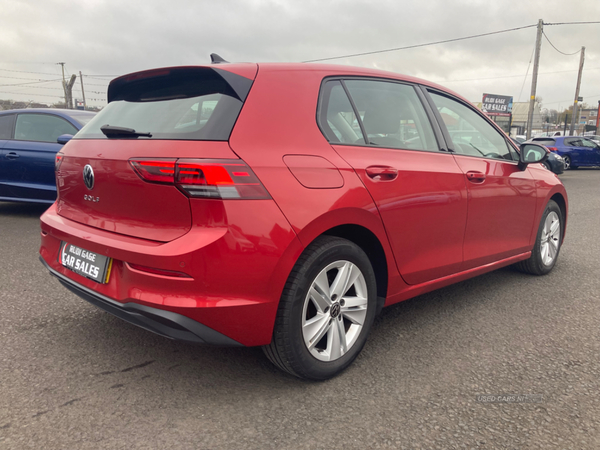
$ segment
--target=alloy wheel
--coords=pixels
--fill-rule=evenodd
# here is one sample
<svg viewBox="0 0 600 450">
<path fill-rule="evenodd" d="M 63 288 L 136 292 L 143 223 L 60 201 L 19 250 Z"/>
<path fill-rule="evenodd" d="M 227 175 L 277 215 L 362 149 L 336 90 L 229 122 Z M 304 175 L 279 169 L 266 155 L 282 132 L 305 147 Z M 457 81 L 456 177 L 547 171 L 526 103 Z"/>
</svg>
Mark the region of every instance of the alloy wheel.
<svg viewBox="0 0 600 450">
<path fill-rule="evenodd" d="M 546 218 L 542 232 L 540 250 L 543 264 L 547 266 L 551 265 L 558 253 L 560 242 L 560 219 L 557 213 L 553 211 L 551 211 Z"/>
<path fill-rule="evenodd" d="M 322 361 L 333 361 L 338 359 L 348 352 L 356 342 L 365 322 L 367 314 L 368 298 L 367 284 L 361 270 L 354 264 L 348 261 L 335 261 L 324 268 L 312 282 L 304 302 L 302 317 L 302 331 L 304 342 L 311 355 Z"/>
</svg>

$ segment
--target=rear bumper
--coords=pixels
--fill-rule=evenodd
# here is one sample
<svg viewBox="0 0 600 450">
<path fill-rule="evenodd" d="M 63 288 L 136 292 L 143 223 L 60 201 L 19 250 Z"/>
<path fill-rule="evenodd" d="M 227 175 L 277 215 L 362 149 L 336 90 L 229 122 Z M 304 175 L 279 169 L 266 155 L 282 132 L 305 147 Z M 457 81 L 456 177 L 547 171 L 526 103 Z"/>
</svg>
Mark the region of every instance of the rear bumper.
<svg viewBox="0 0 600 450">
<path fill-rule="evenodd" d="M 104 310 L 125 321 L 162 336 L 176 340 L 199 344 L 206 344 L 226 346 L 242 346 L 244 345 L 208 327 L 180 314 L 134 303 L 119 303 L 71 280 L 54 270 L 40 257 L 40 261 L 61 284 L 75 294 L 97 307 Z"/>
<path fill-rule="evenodd" d="M 174 339 L 230 345 L 256 346 L 268 344 L 271 340 L 279 299 L 287 278 L 297 258 L 303 249 L 298 239 L 273 201 L 238 201 L 223 202 L 223 215 L 217 227 L 195 226 L 186 235 L 165 244 L 121 235 L 74 222 L 59 215 L 55 204 L 42 215 L 40 256 L 49 270 L 64 285 L 79 296 L 114 315 L 151 331 Z M 109 282 L 101 284 L 73 272 L 62 265 L 58 260 L 62 241 L 113 259 Z M 136 270 L 131 264 L 168 271 L 176 271 L 188 276 L 180 278 Z"/>
</svg>

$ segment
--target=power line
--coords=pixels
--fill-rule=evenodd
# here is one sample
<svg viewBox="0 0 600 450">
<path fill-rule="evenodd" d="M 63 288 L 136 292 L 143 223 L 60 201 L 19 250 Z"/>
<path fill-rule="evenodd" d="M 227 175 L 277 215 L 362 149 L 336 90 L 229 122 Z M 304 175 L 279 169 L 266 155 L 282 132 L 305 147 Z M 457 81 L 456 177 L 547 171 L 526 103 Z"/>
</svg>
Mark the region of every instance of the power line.
<svg viewBox="0 0 600 450">
<path fill-rule="evenodd" d="M 550 45 L 558 52 L 566 56 L 570 56 L 578 54 L 581 50 L 576 51 L 578 52 L 570 53 L 565 53 L 557 49 L 554 45 L 549 39 L 545 33 L 545 32 L 542 31 L 543 36 L 544 36 Z"/>
<path fill-rule="evenodd" d="M 600 21 L 584 21 L 582 22 L 572 22 L 552 23 L 547 23 L 545 22 L 542 24 L 550 26 L 561 25 L 574 25 L 593 24 L 600 24 Z"/>
<path fill-rule="evenodd" d="M 408 46 L 376 51 L 366 52 L 334 57 L 325 58 L 303 61 L 305 63 L 315 62 L 338 59 L 382 53 L 397 51 L 422 47 L 464 40 L 493 35 L 515 31 L 528 28 L 537 27 L 537 24 L 520 27 L 475 35 L 432 42 Z"/>
<path fill-rule="evenodd" d="M 525 82 L 526 82 L 530 67 L 534 56 L 535 48 L 532 51 L 532 53 L 530 59 L 525 76 L 524 77 L 523 82 L 519 95 L 518 100 L 520 101 L 523 89 L 524 89 Z"/>
<path fill-rule="evenodd" d="M 456 80 L 442 80 L 428 79 L 429 81 L 437 83 L 465 82 L 466 81 L 477 81 L 498 79 L 515 78 L 519 78 L 524 76 L 522 75 L 506 75 L 504 76 L 491 77 L 481 78 L 476 78 Z M 578 71 L 574 69 L 573 70 L 569 70 L 549 72 L 542 72 L 538 75 L 550 75 L 562 73 L 569 73 Z M 597 68 L 593 68 L 585 69 L 587 73 L 587 71 L 596 70 L 600 70 L 600 67 Z M 527 78 L 528 73 L 524 74 Z"/>
<path fill-rule="evenodd" d="M 54 80 L 49 80 L 37 81 L 26 83 L 6 84 L 0 84 L 0 86 L 4 87 L 9 86 L 20 86 L 27 85 L 44 83 L 51 82 L 60 81 L 60 79 L 56 79 Z"/>
</svg>

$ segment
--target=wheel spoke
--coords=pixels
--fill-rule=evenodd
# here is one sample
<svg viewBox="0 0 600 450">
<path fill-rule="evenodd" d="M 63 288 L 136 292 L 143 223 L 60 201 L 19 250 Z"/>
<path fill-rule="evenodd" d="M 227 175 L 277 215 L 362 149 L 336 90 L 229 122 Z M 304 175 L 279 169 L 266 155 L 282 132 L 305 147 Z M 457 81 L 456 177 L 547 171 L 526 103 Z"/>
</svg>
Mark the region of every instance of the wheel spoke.
<svg viewBox="0 0 600 450">
<path fill-rule="evenodd" d="M 342 306 L 342 311 L 346 310 L 350 308 L 361 307 L 366 307 L 368 301 L 366 298 L 355 296 L 357 297 L 343 297 L 344 302 L 345 304 L 343 308 Z"/>
<path fill-rule="evenodd" d="M 556 253 L 556 248 L 554 243 L 551 239 L 551 241 L 549 241 L 547 245 L 549 257 L 549 259 L 548 263 L 555 259 Z"/>
<path fill-rule="evenodd" d="M 331 323 L 330 316 L 326 314 L 321 315 L 319 314 L 307 321 L 303 326 L 303 333 L 305 340 L 305 342 L 309 350 L 313 349 L 314 347 L 331 328 Z"/>
<path fill-rule="evenodd" d="M 558 231 L 560 227 L 560 222 L 557 220 L 556 220 L 551 224 L 550 228 L 550 232 L 552 236 L 555 236 Z"/>
<path fill-rule="evenodd" d="M 342 317 L 357 325 L 362 326 L 366 317 L 366 308 L 359 308 L 350 310 L 342 309 Z"/>
<path fill-rule="evenodd" d="M 328 336 L 327 348 L 329 352 L 330 360 L 335 360 L 342 356 L 347 351 L 345 331 L 344 330 L 342 321 L 335 319 Z"/>
<path fill-rule="evenodd" d="M 331 295 L 329 283 L 327 277 L 327 273 L 324 269 L 317 277 L 314 281 L 312 287 L 331 303 L 330 299 Z"/>
<path fill-rule="evenodd" d="M 360 270 L 353 264 L 349 262 L 345 262 L 343 266 L 339 269 L 335 279 L 331 286 L 331 292 L 332 296 L 335 295 L 339 298 L 341 298 L 355 282 L 360 274 Z"/>
<path fill-rule="evenodd" d="M 321 292 L 318 288 L 315 283 L 311 288 L 309 294 L 318 311 L 322 314 L 326 308 L 331 306 L 331 300 Z"/>
<path fill-rule="evenodd" d="M 541 257 L 544 264 L 548 264 L 548 247 L 549 247 L 547 243 L 543 243 L 541 247 Z"/>
</svg>

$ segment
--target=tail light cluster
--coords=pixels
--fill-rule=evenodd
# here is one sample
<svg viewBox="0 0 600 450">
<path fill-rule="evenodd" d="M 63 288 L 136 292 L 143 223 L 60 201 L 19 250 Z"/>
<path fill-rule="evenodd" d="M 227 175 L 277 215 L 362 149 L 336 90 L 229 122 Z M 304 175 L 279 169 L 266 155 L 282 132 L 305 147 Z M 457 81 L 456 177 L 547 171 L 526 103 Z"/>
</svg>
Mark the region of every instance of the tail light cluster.
<svg viewBox="0 0 600 450">
<path fill-rule="evenodd" d="M 59 172 L 58 171 L 62 162 L 62 159 L 64 155 L 61 153 L 57 153 L 55 157 L 55 172 Z"/>
<path fill-rule="evenodd" d="M 233 199 L 267 199 L 271 198 L 262 184 L 250 168 L 241 160 L 199 159 L 131 159 L 129 162 L 137 174 L 145 181 L 149 182 L 174 185 L 188 196 L 194 198 Z"/>
<path fill-rule="evenodd" d="M 558 150 L 558 148 L 556 147 L 547 147 L 549 151 L 553 152 L 557 152 Z"/>
</svg>

